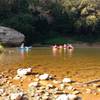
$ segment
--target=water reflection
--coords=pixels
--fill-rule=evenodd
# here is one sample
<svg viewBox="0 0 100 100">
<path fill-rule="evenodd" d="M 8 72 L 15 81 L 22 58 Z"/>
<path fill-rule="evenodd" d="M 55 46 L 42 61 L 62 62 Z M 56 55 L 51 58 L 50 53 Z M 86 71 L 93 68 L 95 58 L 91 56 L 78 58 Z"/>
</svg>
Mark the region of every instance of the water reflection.
<svg viewBox="0 0 100 100">
<path fill-rule="evenodd" d="M 59 48 L 58 51 L 60 56 L 62 56 L 63 52 L 63 48 Z"/>
<path fill-rule="evenodd" d="M 25 49 L 22 48 L 18 50 L 20 51 L 19 52 L 22 59 L 23 59 L 27 58 L 25 57 L 28 56 L 30 51 L 31 51 L 31 49 L 23 48 Z"/>
<path fill-rule="evenodd" d="M 73 49 L 61 48 L 57 49 L 52 49 L 52 52 L 53 56 L 63 56 L 67 54 L 69 57 L 72 57 L 72 55 L 74 51 Z"/>
<path fill-rule="evenodd" d="M 53 56 L 57 56 L 58 54 L 58 50 L 56 49 L 52 49 L 52 52 Z"/>
<path fill-rule="evenodd" d="M 100 48 L 75 48 L 75 50 L 74 51 L 65 49 L 58 49 L 52 50 L 51 48 L 45 47 L 36 47 L 31 50 L 27 51 L 21 50 L 14 48 L 7 49 L 5 53 L 0 54 L 0 71 L 3 71 L 8 69 L 19 68 L 22 66 L 34 66 L 41 65 L 41 67 L 37 67 L 36 71 L 40 73 L 48 71 L 50 73 L 61 76 L 65 76 L 67 73 L 68 70 L 71 73 L 68 75 L 72 75 L 72 76 L 77 78 L 78 77 L 76 73 L 79 72 L 80 78 L 82 79 L 86 79 L 82 76 L 86 77 L 88 76 L 89 80 L 92 75 L 94 78 L 99 78 L 100 74 L 100 71 L 98 70 L 100 66 Z M 10 51 L 10 53 L 8 53 L 9 50 L 13 50 L 15 52 Z M 89 73 L 86 72 L 88 71 Z"/>
<path fill-rule="evenodd" d="M 24 49 L 20 49 L 20 55 L 23 60 L 25 57 L 25 53 Z"/>
<path fill-rule="evenodd" d="M 13 55 L 15 53 L 14 50 L 10 49 L 11 50 L 5 49 L 5 51 L 1 53 L 0 54 L 0 61 L 2 61 L 8 57 L 9 56 Z"/>
<path fill-rule="evenodd" d="M 4 53 L 0 53 L 0 61 L 3 59 Z"/>
<path fill-rule="evenodd" d="M 72 57 L 72 55 L 74 51 L 73 49 L 67 49 L 67 53 L 69 57 Z"/>
</svg>

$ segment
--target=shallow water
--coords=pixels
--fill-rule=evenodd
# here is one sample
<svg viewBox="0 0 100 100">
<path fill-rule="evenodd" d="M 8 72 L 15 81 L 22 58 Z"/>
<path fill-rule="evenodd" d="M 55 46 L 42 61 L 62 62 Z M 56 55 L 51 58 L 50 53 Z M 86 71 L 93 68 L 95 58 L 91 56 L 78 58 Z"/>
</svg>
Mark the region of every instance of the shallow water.
<svg viewBox="0 0 100 100">
<path fill-rule="evenodd" d="M 60 49 L 56 51 L 53 51 L 51 48 L 47 47 L 33 47 L 32 50 L 24 52 L 24 51 L 17 49 L 19 48 L 14 48 L 6 49 L 4 53 L 0 54 L 0 72 L 5 71 L 9 69 L 16 69 L 20 67 L 25 67 L 36 66 L 34 67 L 33 67 L 33 71 L 39 73 L 51 73 L 55 75 L 60 78 L 64 77 L 65 76 L 70 77 L 75 80 L 82 81 L 86 81 L 94 79 L 99 79 L 100 75 L 100 48 L 74 48 L 76 49 L 72 52 L 66 50 Z"/>
</svg>

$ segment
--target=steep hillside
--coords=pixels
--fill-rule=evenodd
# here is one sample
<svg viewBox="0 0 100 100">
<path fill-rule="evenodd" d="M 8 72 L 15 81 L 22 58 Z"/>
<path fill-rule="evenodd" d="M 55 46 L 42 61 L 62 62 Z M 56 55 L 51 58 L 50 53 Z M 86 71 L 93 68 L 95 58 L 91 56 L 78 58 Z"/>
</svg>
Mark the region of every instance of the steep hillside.
<svg viewBox="0 0 100 100">
<path fill-rule="evenodd" d="M 16 29 L 21 32 L 25 34 L 27 43 L 38 43 L 36 42 L 42 43 L 48 40 L 49 39 L 51 39 L 59 37 L 70 37 L 80 41 L 89 41 L 91 42 L 100 41 L 100 5 L 100 0 L 0 0 L 0 25 L 10 27 Z"/>
</svg>

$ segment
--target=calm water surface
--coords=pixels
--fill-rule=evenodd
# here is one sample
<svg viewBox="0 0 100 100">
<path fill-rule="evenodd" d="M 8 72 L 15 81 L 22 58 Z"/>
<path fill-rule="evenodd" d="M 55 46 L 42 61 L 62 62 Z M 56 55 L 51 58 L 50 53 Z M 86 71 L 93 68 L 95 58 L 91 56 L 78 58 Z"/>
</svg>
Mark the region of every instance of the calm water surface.
<svg viewBox="0 0 100 100">
<path fill-rule="evenodd" d="M 6 49 L 6 51 L 4 53 L 0 54 L 0 72 L 3 71 L 10 69 L 19 69 L 17 68 L 22 67 L 35 66 L 34 68 L 34 72 L 43 73 L 51 73 L 55 75 L 57 75 L 57 77 L 62 77 L 67 76 L 75 79 L 76 80 L 84 81 L 85 80 L 98 79 L 100 76 L 100 48 L 74 48 L 76 49 L 72 52 L 70 52 L 66 50 L 61 49 L 57 51 L 52 51 L 52 49 L 48 47 L 34 47 L 31 51 L 25 52 L 17 49 L 19 48 L 14 48 Z"/>
</svg>

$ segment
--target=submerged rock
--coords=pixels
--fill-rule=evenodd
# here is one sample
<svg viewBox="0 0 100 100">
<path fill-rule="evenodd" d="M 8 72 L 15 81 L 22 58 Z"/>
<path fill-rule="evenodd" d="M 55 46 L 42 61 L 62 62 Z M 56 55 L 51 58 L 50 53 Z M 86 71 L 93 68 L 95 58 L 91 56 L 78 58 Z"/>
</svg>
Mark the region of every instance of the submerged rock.
<svg viewBox="0 0 100 100">
<path fill-rule="evenodd" d="M 21 78 L 21 77 L 17 75 L 12 79 L 16 80 L 20 80 Z"/>
<path fill-rule="evenodd" d="M 9 84 L 6 84 L 6 87 L 1 87 L 1 89 L 0 89 L 0 94 L 2 98 L 5 98 L 6 96 L 8 96 L 8 99 L 6 98 L 6 99 L 2 99 L 2 100 L 81 100 L 81 98 L 78 97 L 76 94 L 81 93 L 79 91 L 77 91 L 77 89 L 75 89 L 71 84 L 65 84 L 73 81 L 70 78 L 64 78 L 63 81 L 61 80 L 59 81 L 59 80 L 56 80 L 51 78 L 51 76 L 48 74 L 45 73 L 44 74 L 40 75 L 38 73 L 37 75 L 32 75 L 32 68 L 21 68 L 17 70 L 17 75 L 13 78 L 16 79 L 17 81 L 14 81 L 15 82 L 17 83 L 18 82 L 18 84 L 15 85 L 13 85 L 13 80 L 12 83 Z M 27 88 L 28 87 L 28 90 L 26 90 L 24 91 L 24 88 L 23 85 L 24 85 L 24 82 L 27 82 L 27 84 L 25 84 L 26 86 L 25 88 Z M 73 91 L 72 94 L 68 94 L 68 91 L 67 90 L 72 90 Z M 1 80 L 5 78 L 3 75 L 0 75 L 0 80 Z M 12 77 L 9 76 L 9 79 L 11 79 L 12 80 Z M 31 77 L 28 76 L 26 76 L 31 74 Z M 52 79 L 51 81 L 50 79 Z M 18 80 L 20 80 L 19 82 Z M 4 91 L 3 89 L 5 89 Z M 9 82 L 9 80 L 8 81 Z M 26 81 L 26 80 L 28 80 Z M 42 81 L 42 80 L 44 80 Z M 2 88 L 4 88 L 2 89 Z M 25 78 L 24 78 L 25 77 Z M 21 80 L 20 80 L 21 79 Z M 48 80 L 49 79 L 49 80 Z M 28 81 L 28 82 L 27 81 Z M 21 86 L 22 86 L 22 87 Z M 70 92 L 71 93 L 71 92 Z M 26 96 L 26 97 L 25 96 Z M 1 99 L 0 100 L 1 100 Z"/>
</svg>

